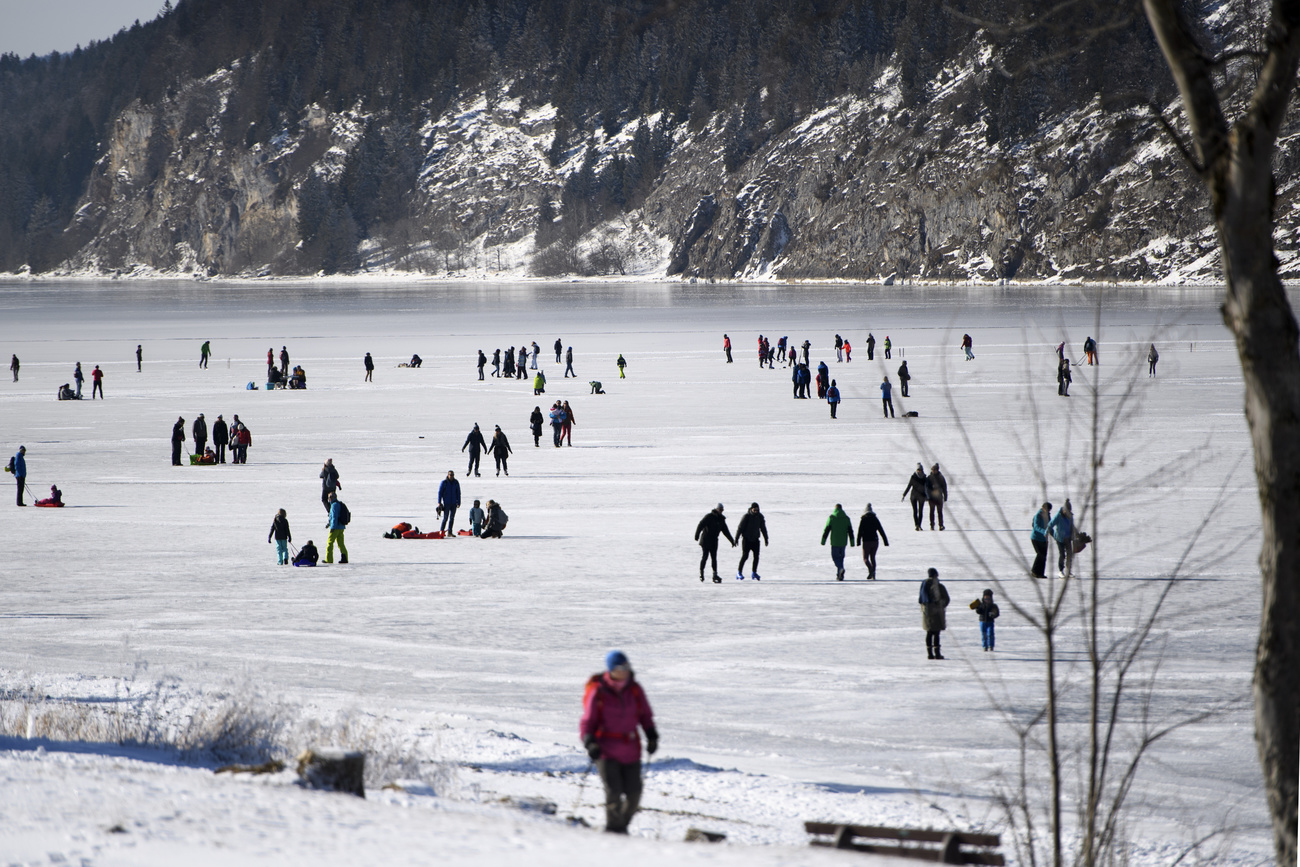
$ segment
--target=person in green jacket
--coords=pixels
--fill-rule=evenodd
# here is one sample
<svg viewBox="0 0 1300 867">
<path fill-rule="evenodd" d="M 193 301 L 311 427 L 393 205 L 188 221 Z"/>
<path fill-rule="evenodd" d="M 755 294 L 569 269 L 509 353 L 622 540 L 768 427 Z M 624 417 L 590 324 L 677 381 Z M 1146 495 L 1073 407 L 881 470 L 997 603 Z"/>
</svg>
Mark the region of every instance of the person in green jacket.
<svg viewBox="0 0 1300 867">
<path fill-rule="evenodd" d="M 843 510 L 842 505 L 837 503 L 825 524 L 820 543 L 824 546 L 829 538 L 831 545 L 831 554 L 837 570 L 837 580 L 843 581 L 845 573 L 844 561 L 846 542 L 852 547 L 855 543 L 852 521 Z"/>
</svg>

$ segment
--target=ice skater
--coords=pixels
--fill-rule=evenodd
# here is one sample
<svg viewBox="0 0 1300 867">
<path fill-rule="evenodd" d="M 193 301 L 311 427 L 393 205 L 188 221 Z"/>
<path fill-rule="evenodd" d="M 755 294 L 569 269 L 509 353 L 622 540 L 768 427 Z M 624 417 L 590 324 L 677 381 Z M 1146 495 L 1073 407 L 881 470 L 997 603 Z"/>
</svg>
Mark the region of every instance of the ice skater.
<svg viewBox="0 0 1300 867">
<path fill-rule="evenodd" d="M 932 567 L 927 572 L 927 577 L 921 585 L 918 601 L 922 608 L 922 624 L 926 634 L 927 658 L 933 660 L 941 660 L 945 659 L 941 653 L 941 634 L 946 628 L 946 608 L 950 601 L 948 591 L 938 579 L 938 570 Z"/>
<path fill-rule="evenodd" d="M 477 352 L 477 363 L 478 381 L 484 381 L 485 377 L 484 372 L 487 361 L 487 357 L 481 349 Z"/>
<path fill-rule="evenodd" d="M 199 366 L 201 368 L 207 368 L 211 352 L 210 341 L 205 341 L 201 347 L 201 356 Z"/>
<path fill-rule="evenodd" d="M 1099 363 L 1098 359 L 1097 342 L 1089 335 L 1085 341 L 1083 347 L 1086 359 L 1089 366 Z"/>
<path fill-rule="evenodd" d="M 911 377 L 910 373 L 908 369 L 906 360 L 903 360 L 897 372 L 899 380 L 900 395 L 903 397 L 909 397 L 909 384 Z"/>
<path fill-rule="evenodd" d="M 889 546 L 889 542 L 877 515 L 873 512 L 872 504 L 868 503 L 864 512 L 859 521 L 857 532 L 857 542 L 862 549 L 863 559 L 868 571 L 867 580 L 876 580 L 876 554 L 881 540 L 885 546 Z"/>
<path fill-rule="evenodd" d="M 104 375 L 99 366 L 97 364 L 91 372 L 92 384 L 92 400 L 94 399 L 97 393 L 100 399 L 104 399 L 103 387 L 102 383 Z"/>
<path fill-rule="evenodd" d="M 719 535 L 724 535 L 734 548 L 737 543 L 730 533 L 723 514 L 724 506 L 720 502 L 716 507 L 704 516 L 698 524 L 695 533 L 695 538 L 702 550 L 699 570 L 701 583 L 705 580 L 705 563 L 711 558 L 713 583 L 721 583 L 721 579 L 717 571 L 717 551 Z"/>
<path fill-rule="evenodd" d="M 985 589 L 980 599 L 972 601 L 969 607 L 978 614 L 983 651 L 988 652 L 995 651 L 995 621 L 1000 614 L 999 608 L 994 600 L 992 589 Z"/>
<path fill-rule="evenodd" d="M 1063 578 L 1068 576 L 1071 571 L 1073 556 L 1073 548 L 1074 526 L 1070 500 L 1066 499 L 1065 503 L 1052 519 L 1048 526 L 1048 530 L 1058 548 L 1058 575 Z"/>
<path fill-rule="evenodd" d="M 554 345 L 555 356 L 555 360 L 557 364 L 561 362 L 561 354 L 563 346 L 563 342 L 561 338 L 557 338 Z"/>
<path fill-rule="evenodd" d="M 496 465 L 496 475 L 500 476 L 503 470 L 508 478 L 508 457 L 512 451 L 505 434 L 498 425 L 495 429 L 492 441 L 489 450 L 492 454 Z"/>
<path fill-rule="evenodd" d="M 142 345 L 138 345 L 135 352 L 137 363 L 137 372 L 142 372 Z"/>
<path fill-rule="evenodd" d="M 374 364 L 371 353 L 367 352 L 363 360 L 364 367 L 366 372 L 364 381 L 369 382 L 373 381 Z"/>
<path fill-rule="evenodd" d="M 277 554 L 277 565 L 289 565 L 289 560 L 288 544 L 292 541 L 291 532 L 287 518 L 286 509 L 280 508 L 274 518 L 268 536 L 268 545 L 274 537 Z"/>
<path fill-rule="evenodd" d="M 469 449 L 469 462 L 467 470 L 467 477 L 472 474 L 476 476 L 480 475 L 479 470 L 481 459 L 481 451 L 486 449 L 487 445 L 479 426 L 476 422 L 462 446 L 462 453 Z"/>
<path fill-rule="evenodd" d="M 74 370 L 73 378 L 76 384 L 76 398 L 81 400 L 84 377 L 80 362 L 76 362 Z"/>
<path fill-rule="evenodd" d="M 1156 377 L 1156 366 L 1159 359 L 1159 355 L 1153 343 L 1151 343 L 1147 359 L 1149 367 L 1149 377 Z M 16 380 L 16 369 L 15 371 L 15 382 Z"/>
<path fill-rule="evenodd" d="M 868 361 L 873 361 L 876 342 L 873 334 L 869 333 L 866 343 Z"/>
<path fill-rule="evenodd" d="M 891 350 L 892 352 L 892 343 L 890 337 L 887 335 L 883 343 L 884 358 L 889 361 L 892 357 Z"/>
<path fill-rule="evenodd" d="M 843 362 L 843 338 L 837 333 L 834 338 L 834 348 L 835 350 L 837 363 Z"/>
<path fill-rule="evenodd" d="M 616 360 L 616 364 L 619 370 L 619 379 L 625 379 L 625 369 L 627 365 L 627 362 L 621 352 Z"/>
<path fill-rule="evenodd" d="M 492 360 L 493 370 L 492 377 L 501 377 L 501 350 L 498 348 L 494 350 Z"/>
<path fill-rule="evenodd" d="M 13 382 L 19 382 L 19 375 L 20 363 L 16 354 L 13 354 L 10 367 L 13 377 Z"/>
<path fill-rule="evenodd" d="M 974 360 L 973 349 L 973 341 L 970 335 L 968 333 L 963 335 L 961 346 L 964 352 L 966 360 Z"/>
<path fill-rule="evenodd" d="M 540 353 L 540 348 L 535 340 L 531 342 L 532 356 L 532 360 L 531 369 L 536 370 L 538 369 L 538 364 Z"/>
<path fill-rule="evenodd" d="M 892 400 L 892 386 L 886 374 L 880 386 L 882 397 L 882 407 L 885 418 L 895 418 Z"/>
<path fill-rule="evenodd" d="M 1057 380 L 1058 378 L 1058 395 L 1063 396 L 1069 396 L 1069 388 L 1072 381 L 1071 368 L 1071 364 L 1068 358 L 1061 358 L 1058 363 Z"/>
<path fill-rule="evenodd" d="M 571 346 L 567 348 L 566 357 L 566 367 L 564 373 L 564 378 L 568 378 L 571 376 L 577 379 L 573 366 L 573 349 Z"/>
<path fill-rule="evenodd" d="M 606 655 L 605 672 L 592 675 L 585 688 L 580 729 L 584 747 L 592 761 L 596 764 L 605 790 L 606 832 L 626 834 L 628 826 L 638 809 L 643 787 L 641 775 L 641 744 L 637 728 L 645 733 L 647 755 L 657 752 L 658 736 L 648 698 L 633 674 L 626 654 L 616 650 Z"/>
<path fill-rule="evenodd" d="M 576 423 L 576 418 L 571 406 L 567 400 L 564 400 L 562 406 L 564 413 L 564 420 L 561 429 L 561 439 L 567 446 L 572 447 L 571 439 L 572 430 Z"/>
<path fill-rule="evenodd" d="M 760 510 L 758 502 L 754 502 L 738 524 L 736 535 L 741 540 L 742 555 L 738 565 L 736 580 L 744 580 L 744 567 L 751 553 L 753 557 L 751 578 L 759 582 L 760 576 L 757 571 L 760 553 L 760 537 L 763 545 L 769 544 L 765 519 Z"/>
</svg>

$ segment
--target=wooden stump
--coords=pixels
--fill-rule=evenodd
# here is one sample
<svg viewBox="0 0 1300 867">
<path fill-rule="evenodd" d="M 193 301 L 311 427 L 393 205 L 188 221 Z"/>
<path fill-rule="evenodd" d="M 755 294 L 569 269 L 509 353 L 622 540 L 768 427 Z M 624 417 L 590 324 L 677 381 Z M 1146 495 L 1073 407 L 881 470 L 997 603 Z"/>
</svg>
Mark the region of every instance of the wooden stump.
<svg viewBox="0 0 1300 867">
<path fill-rule="evenodd" d="M 365 754 L 361 752 L 336 749 L 305 750 L 298 758 L 298 774 L 303 785 L 315 789 L 349 793 L 364 798 L 364 776 Z"/>
</svg>

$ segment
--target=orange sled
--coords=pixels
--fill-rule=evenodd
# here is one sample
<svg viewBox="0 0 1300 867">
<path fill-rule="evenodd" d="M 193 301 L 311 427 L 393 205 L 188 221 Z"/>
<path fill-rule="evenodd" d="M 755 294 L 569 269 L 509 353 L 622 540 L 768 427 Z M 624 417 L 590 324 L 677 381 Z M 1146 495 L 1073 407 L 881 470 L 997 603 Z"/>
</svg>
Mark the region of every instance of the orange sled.
<svg viewBox="0 0 1300 867">
<path fill-rule="evenodd" d="M 407 539 L 443 539 L 445 535 L 443 531 L 437 531 L 426 533 L 418 533 L 414 531 L 408 531 L 402 534 L 402 538 Z"/>
</svg>

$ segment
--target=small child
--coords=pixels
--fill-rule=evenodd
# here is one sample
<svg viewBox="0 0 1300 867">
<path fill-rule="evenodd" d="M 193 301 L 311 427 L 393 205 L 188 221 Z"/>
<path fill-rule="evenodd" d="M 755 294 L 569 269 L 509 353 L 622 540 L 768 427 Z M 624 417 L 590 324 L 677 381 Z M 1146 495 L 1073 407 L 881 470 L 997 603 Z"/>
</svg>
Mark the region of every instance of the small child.
<svg viewBox="0 0 1300 867">
<path fill-rule="evenodd" d="M 480 537 L 485 515 L 484 511 L 480 506 L 480 501 L 476 499 L 469 513 L 469 518 L 471 525 L 473 536 Z"/>
<path fill-rule="evenodd" d="M 277 565 L 289 565 L 290 561 L 288 547 L 292 537 L 285 509 L 279 509 L 276 515 L 273 519 L 273 523 L 268 534 L 268 543 L 271 543 L 273 538 L 276 546 L 277 558 Z"/>
<path fill-rule="evenodd" d="M 995 621 L 1001 612 L 993 599 L 993 590 L 985 589 L 981 598 L 972 602 L 969 607 L 977 613 L 979 617 L 983 649 L 986 652 L 994 650 L 995 638 Z"/>
<path fill-rule="evenodd" d="M 297 555 L 293 561 L 293 566 L 301 566 L 316 567 L 318 560 L 318 552 L 312 540 L 308 540 L 306 544 L 299 550 Z"/>
</svg>

